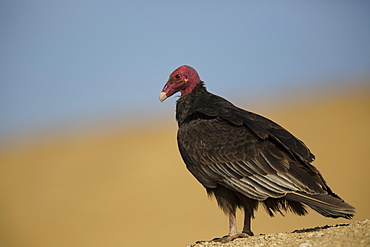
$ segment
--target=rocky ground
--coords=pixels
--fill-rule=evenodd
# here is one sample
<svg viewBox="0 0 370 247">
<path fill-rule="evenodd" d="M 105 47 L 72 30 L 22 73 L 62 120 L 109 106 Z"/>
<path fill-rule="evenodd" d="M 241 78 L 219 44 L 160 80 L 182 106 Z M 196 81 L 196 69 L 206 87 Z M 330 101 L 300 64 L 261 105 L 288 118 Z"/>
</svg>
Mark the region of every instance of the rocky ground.
<svg viewBox="0 0 370 247">
<path fill-rule="evenodd" d="M 356 247 L 361 246 L 370 246 L 370 220 L 367 219 L 362 221 L 358 221 L 348 224 L 341 224 L 330 226 L 325 226 L 306 229 L 296 230 L 290 233 L 285 233 L 263 234 L 242 239 L 235 239 L 234 241 L 227 243 L 203 242 L 186 245 L 186 247 L 214 247 L 218 246 L 227 247 L 237 247 L 241 246 L 245 247 L 276 246 L 283 246 L 287 247 L 291 246 L 300 247 L 327 246 L 345 247 L 350 246 Z"/>
</svg>

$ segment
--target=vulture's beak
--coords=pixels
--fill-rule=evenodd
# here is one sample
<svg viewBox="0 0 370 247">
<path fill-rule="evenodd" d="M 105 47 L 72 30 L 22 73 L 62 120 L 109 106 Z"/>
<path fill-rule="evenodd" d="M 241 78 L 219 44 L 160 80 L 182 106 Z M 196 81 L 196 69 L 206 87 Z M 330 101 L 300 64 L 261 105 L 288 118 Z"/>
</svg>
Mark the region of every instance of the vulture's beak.
<svg viewBox="0 0 370 247">
<path fill-rule="evenodd" d="M 159 99 L 162 103 L 167 97 L 167 96 L 165 92 L 161 92 L 159 96 Z"/>
<path fill-rule="evenodd" d="M 159 96 L 159 100 L 162 102 L 166 99 L 171 96 L 175 93 L 179 91 L 173 84 L 171 84 L 170 80 L 168 81 L 167 82 L 163 88 L 163 89 Z"/>
</svg>

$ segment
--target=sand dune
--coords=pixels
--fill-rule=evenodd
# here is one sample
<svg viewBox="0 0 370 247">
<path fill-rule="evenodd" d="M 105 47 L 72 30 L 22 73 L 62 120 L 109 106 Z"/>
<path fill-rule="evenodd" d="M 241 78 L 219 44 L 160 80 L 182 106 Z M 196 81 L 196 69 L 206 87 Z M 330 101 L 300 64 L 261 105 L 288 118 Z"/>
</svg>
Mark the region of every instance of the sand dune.
<svg viewBox="0 0 370 247">
<path fill-rule="evenodd" d="M 0 238 L 1 246 L 55 247 L 76 246 L 184 246 L 188 243 L 198 240 L 206 240 L 227 234 L 227 219 L 217 207 L 215 201 L 208 199 L 203 188 L 187 171 L 177 151 L 176 136 L 176 125 L 174 121 L 148 129 L 143 127 L 95 133 L 88 136 L 72 137 L 50 140 L 19 148 L 0 150 L 0 191 L 1 209 Z M 311 101 L 285 103 L 262 109 L 250 109 L 268 117 L 279 123 L 305 142 L 316 156 L 316 160 L 313 164 L 320 170 L 333 190 L 348 202 L 357 208 L 357 213 L 353 220 L 362 220 L 370 217 L 369 198 L 370 181 L 368 177 L 370 170 L 368 155 L 370 151 L 370 90 L 368 86 L 361 91 L 341 92 L 326 98 L 315 98 Z M 300 217 L 289 214 L 285 217 L 269 218 L 261 207 L 251 227 L 256 234 L 289 231 L 329 224 L 350 223 L 342 218 L 337 220 L 325 218 L 312 211 L 307 217 Z"/>
</svg>

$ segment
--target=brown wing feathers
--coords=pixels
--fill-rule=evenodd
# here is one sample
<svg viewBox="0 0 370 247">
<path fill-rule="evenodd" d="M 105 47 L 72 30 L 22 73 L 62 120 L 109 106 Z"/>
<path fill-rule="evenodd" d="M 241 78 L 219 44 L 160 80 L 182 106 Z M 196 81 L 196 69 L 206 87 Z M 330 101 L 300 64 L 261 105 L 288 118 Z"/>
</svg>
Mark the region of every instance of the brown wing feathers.
<svg viewBox="0 0 370 247">
<path fill-rule="evenodd" d="M 268 197 L 282 197 L 288 192 L 300 189 L 311 193 L 314 186 L 300 181 L 308 174 L 295 174 L 296 178 L 294 179 L 290 173 L 290 166 L 296 166 L 293 160 L 289 161 L 287 156 L 274 145 L 267 141 L 258 141 L 257 137 L 250 133 L 249 129 L 242 126 L 230 126 L 228 122 L 223 122 L 217 119 L 211 120 L 203 120 L 195 121 L 190 125 L 195 125 L 191 128 L 198 128 L 197 125 L 202 126 L 202 133 L 194 132 L 194 135 L 189 136 L 189 130 L 187 130 L 187 137 L 193 140 L 187 142 L 188 146 L 183 148 L 187 149 L 187 154 L 192 158 L 193 170 L 198 172 L 197 176 L 199 180 L 205 182 L 210 179 L 220 184 L 225 184 L 225 186 L 234 188 L 244 194 L 258 200 L 262 200 Z M 301 168 L 301 173 L 307 173 L 305 169 Z M 294 184 L 291 180 L 296 180 L 300 183 Z M 274 154 L 270 154 L 270 150 L 274 150 Z M 214 135 L 213 139 L 208 136 Z M 250 147 L 254 146 L 253 152 Z M 219 126 L 215 128 L 216 122 Z M 244 155 L 237 154 L 242 152 Z"/>
</svg>

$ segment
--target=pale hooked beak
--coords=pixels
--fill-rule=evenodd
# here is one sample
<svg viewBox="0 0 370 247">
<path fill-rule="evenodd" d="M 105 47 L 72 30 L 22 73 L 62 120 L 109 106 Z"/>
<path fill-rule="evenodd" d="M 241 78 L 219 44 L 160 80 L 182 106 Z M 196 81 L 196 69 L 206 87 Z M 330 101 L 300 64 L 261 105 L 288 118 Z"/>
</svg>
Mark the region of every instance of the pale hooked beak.
<svg viewBox="0 0 370 247">
<path fill-rule="evenodd" d="M 167 97 L 167 96 L 165 92 L 161 92 L 159 96 L 159 99 L 162 103 Z"/>
</svg>

